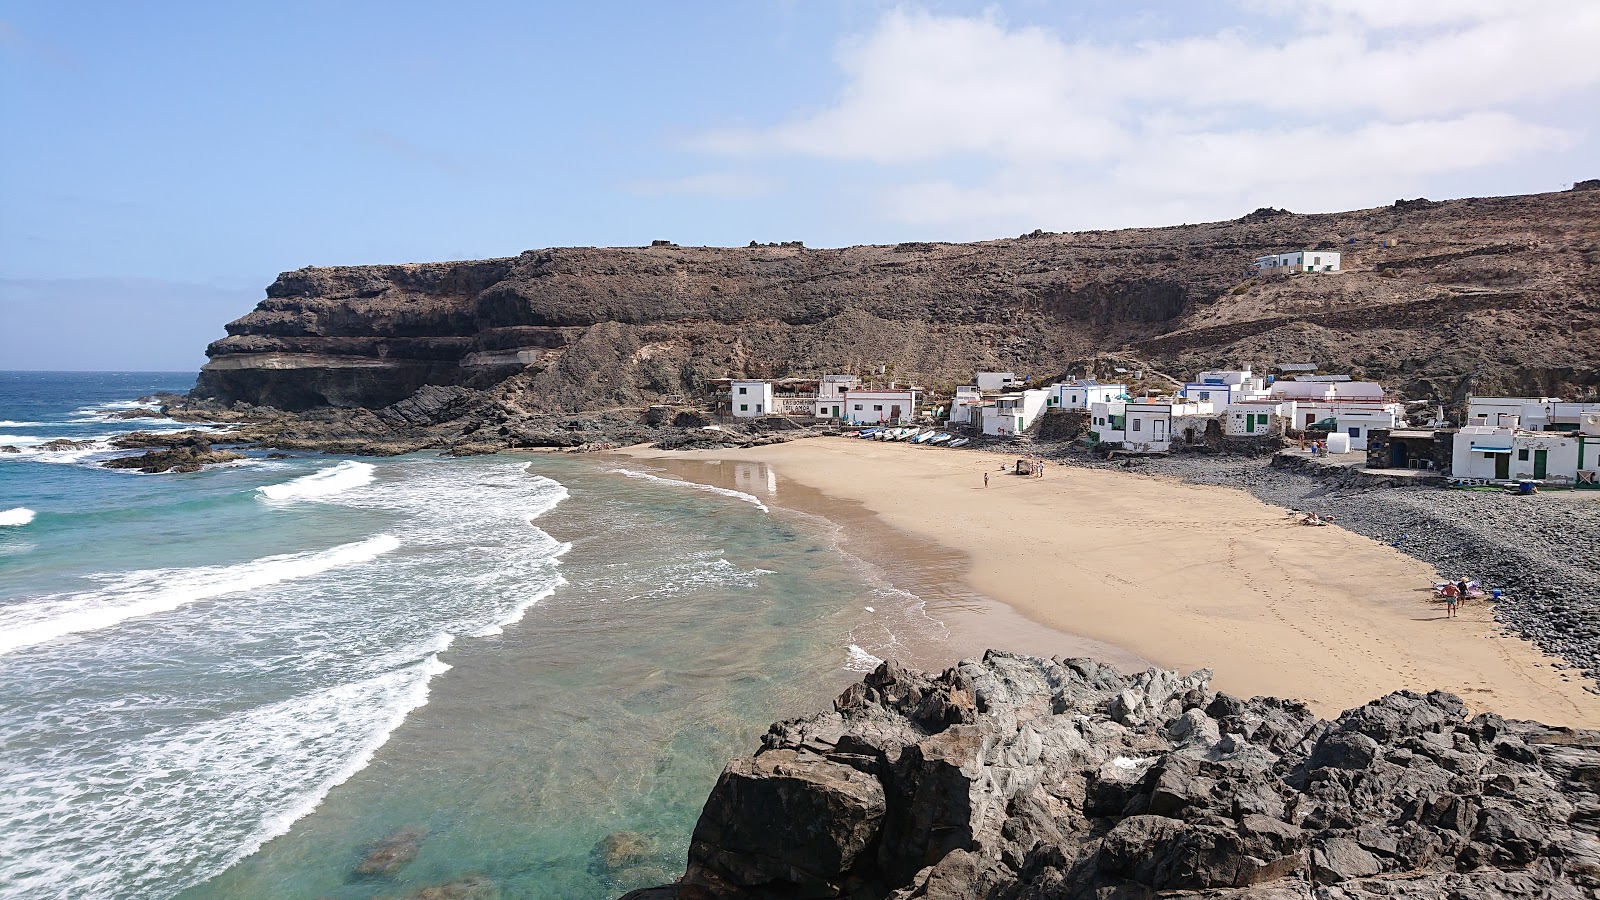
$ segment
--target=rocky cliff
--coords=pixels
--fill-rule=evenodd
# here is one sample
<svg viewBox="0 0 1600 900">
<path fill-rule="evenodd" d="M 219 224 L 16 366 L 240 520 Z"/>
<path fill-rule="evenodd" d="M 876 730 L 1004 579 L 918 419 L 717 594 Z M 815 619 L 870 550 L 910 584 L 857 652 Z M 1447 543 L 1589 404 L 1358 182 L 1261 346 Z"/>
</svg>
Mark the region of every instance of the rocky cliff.
<svg viewBox="0 0 1600 900">
<path fill-rule="evenodd" d="M 1183 373 L 1199 367 L 1309 361 L 1389 381 L 1419 397 L 1481 392 L 1558 393 L 1600 385 L 1600 191 L 1577 190 L 1545 195 L 1406 202 L 1359 212 L 1305 216 L 1264 209 L 1228 223 L 1026 236 L 973 244 L 926 243 L 822 249 L 777 245 L 738 247 L 559 248 L 488 261 L 305 269 L 281 275 L 255 310 L 227 326 L 228 336 L 212 344 L 194 396 L 298 411 L 321 406 L 379 408 L 403 399 L 425 385 L 488 387 L 526 411 L 570 412 L 703 397 L 711 380 L 728 376 L 777 377 L 880 370 L 933 387 L 951 387 L 982 367 L 1051 376 L 1078 367 L 1100 351 L 1118 351 Z M 1255 255 L 1301 248 L 1340 249 L 1347 271 L 1339 276 L 1250 277 Z"/>
<path fill-rule="evenodd" d="M 726 766 L 693 833 L 685 876 L 675 885 L 633 892 L 626 900 L 738 900 L 811 898 L 985 900 L 1113 900 L 1167 896 L 1226 898 L 1579 898 L 1600 892 L 1600 734 L 1470 713 L 1449 693 L 1396 693 L 1323 722 L 1297 702 L 1266 698 L 1245 700 L 1210 690 L 1206 671 L 1183 677 L 1156 669 L 1129 677 L 1089 660 L 1049 660 L 992 652 L 933 678 L 886 664 L 838 697 L 834 711 L 772 726 L 755 755 Z"/>
</svg>

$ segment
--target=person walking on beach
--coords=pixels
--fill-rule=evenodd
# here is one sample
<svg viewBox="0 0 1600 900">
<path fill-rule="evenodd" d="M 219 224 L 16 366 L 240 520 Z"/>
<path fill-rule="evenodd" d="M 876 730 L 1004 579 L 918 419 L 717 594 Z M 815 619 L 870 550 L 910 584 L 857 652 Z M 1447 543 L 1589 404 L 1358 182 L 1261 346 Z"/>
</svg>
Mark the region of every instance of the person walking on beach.
<svg viewBox="0 0 1600 900">
<path fill-rule="evenodd" d="M 1447 612 L 1447 618 L 1453 618 L 1457 615 L 1459 600 L 1459 590 L 1456 584 L 1452 582 L 1446 582 L 1441 591 L 1445 600 Z"/>
<path fill-rule="evenodd" d="M 986 489 L 989 485 L 990 478 L 989 474 L 986 470 L 984 473 L 984 486 Z"/>
</svg>

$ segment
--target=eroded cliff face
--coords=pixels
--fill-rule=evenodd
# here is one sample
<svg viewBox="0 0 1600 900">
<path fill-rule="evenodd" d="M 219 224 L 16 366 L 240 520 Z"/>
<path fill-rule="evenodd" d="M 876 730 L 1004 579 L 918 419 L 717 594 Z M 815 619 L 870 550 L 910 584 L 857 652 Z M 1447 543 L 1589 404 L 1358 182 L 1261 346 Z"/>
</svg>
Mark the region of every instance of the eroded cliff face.
<svg viewBox="0 0 1600 900">
<path fill-rule="evenodd" d="M 1055 376 L 1100 351 L 1123 351 L 1175 370 L 1312 361 L 1399 384 L 1419 396 L 1454 396 L 1467 390 L 1557 393 L 1600 383 L 1600 190 L 1421 203 L 1319 216 L 1257 213 L 1232 222 L 1166 228 L 1034 235 L 974 244 L 911 244 L 823 249 L 793 247 L 549 249 L 487 261 L 305 269 L 281 275 L 254 311 L 229 325 L 227 337 L 211 345 L 195 396 L 299 410 L 319 406 L 382 408 L 426 385 L 498 386 L 524 408 L 569 411 L 701 397 L 711 379 L 878 371 L 933 387 L 954 386 L 980 367 Z M 1336 249 L 1346 254 L 1342 276 L 1252 278 L 1254 256 L 1299 248 Z"/>
</svg>

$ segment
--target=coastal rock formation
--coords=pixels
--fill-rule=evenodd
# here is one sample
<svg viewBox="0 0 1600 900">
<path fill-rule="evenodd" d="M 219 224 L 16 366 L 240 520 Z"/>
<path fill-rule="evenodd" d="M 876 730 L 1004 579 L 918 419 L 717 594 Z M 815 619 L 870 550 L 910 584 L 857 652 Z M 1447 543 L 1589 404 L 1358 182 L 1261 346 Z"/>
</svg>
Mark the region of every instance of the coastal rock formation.
<svg viewBox="0 0 1600 900">
<path fill-rule="evenodd" d="M 1237 698 L 1211 690 L 1205 670 L 1185 677 L 1155 669 L 1127 677 L 1090 659 L 1046 660 L 994 651 L 932 677 L 886 663 L 837 698 L 834 711 L 773 725 L 754 756 L 727 765 L 694 831 L 686 873 L 678 883 L 629 894 L 631 900 L 744 900 L 748 898 L 982 898 L 986 900 L 1147 898 L 1166 891 L 1213 898 L 1504 897 L 1592 897 L 1600 887 L 1600 734 L 1470 714 L 1453 694 L 1398 692 L 1324 722 L 1295 700 Z"/>
<path fill-rule="evenodd" d="M 1098 352 L 1118 350 L 1177 372 L 1226 364 L 1267 368 L 1280 362 L 1307 361 L 1400 385 L 1416 397 L 1452 399 L 1471 391 L 1551 395 L 1600 384 L 1600 293 L 1596 289 L 1600 191 L 1576 190 L 1544 195 L 1405 202 L 1366 211 L 1306 216 L 1265 208 L 1233 222 L 1028 236 L 970 244 L 922 243 L 818 250 L 791 244 L 743 247 L 556 248 L 487 261 L 302 269 L 279 276 L 255 310 L 227 326 L 228 336 L 212 344 L 194 398 L 299 411 L 323 406 L 376 409 L 403 403 L 427 386 L 480 388 L 531 415 L 704 400 L 713 379 L 878 371 L 940 389 L 965 381 L 976 368 L 998 368 L 1048 377 L 1084 368 Z M 1310 248 L 1343 252 L 1344 274 L 1253 278 L 1252 259 L 1261 253 Z M 430 417 L 444 395 L 433 395 L 415 412 Z"/>
</svg>

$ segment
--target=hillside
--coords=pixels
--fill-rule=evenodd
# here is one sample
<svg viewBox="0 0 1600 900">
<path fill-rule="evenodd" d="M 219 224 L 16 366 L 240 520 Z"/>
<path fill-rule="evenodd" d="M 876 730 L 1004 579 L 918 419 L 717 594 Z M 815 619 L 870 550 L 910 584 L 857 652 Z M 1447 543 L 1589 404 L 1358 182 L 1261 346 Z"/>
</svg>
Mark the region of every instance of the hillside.
<svg viewBox="0 0 1600 900">
<path fill-rule="evenodd" d="M 790 244 L 743 247 L 556 248 L 485 261 L 302 269 L 279 276 L 255 310 L 227 326 L 228 336 L 211 345 L 194 397 L 299 410 L 321 406 L 378 408 L 401 400 L 426 384 L 494 387 L 530 411 L 598 409 L 704 396 L 712 379 L 887 370 L 933 388 L 953 386 L 983 367 L 1050 376 L 1078 369 L 1099 353 L 1114 352 L 1174 371 L 1306 361 L 1390 382 L 1414 397 L 1458 398 L 1468 392 L 1579 393 L 1600 388 L 1600 190 L 1398 204 L 1338 214 L 1299 215 L 1264 210 L 1224 223 L 1029 236 L 970 244 L 924 243 L 814 250 Z M 1251 277 L 1254 256 L 1301 247 L 1344 252 L 1344 274 L 1274 278 Z"/>
</svg>

